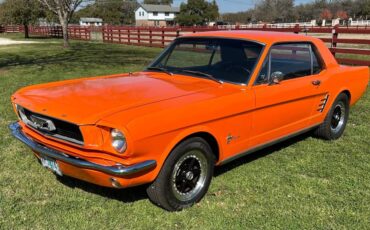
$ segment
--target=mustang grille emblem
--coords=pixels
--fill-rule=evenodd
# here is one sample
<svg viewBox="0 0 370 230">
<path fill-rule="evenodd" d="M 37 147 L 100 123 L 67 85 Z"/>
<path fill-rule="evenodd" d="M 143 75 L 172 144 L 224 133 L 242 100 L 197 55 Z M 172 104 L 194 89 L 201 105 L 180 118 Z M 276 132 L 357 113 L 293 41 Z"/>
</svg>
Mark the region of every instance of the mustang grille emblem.
<svg viewBox="0 0 370 230">
<path fill-rule="evenodd" d="M 46 131 L 52 131 L 56 130 L 56 128 L 54 124 L 51 120 L 40 117 L 39 116 L 31 115 L 30 118 L 30 125 L 31 125 L 37 129 L 45 130 Z"/>
</svg>

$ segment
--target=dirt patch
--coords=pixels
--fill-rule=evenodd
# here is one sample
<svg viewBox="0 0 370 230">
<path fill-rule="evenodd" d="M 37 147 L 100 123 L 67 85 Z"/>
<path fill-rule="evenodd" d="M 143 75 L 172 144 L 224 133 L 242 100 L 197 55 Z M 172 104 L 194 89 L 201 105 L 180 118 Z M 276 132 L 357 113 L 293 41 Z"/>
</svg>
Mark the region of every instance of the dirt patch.
<svg viewBox="0 0 370 230">
<path fill-rule="evenodd" d="M 33 41 L 16 41 L 11 39 L 5 38 L 0 38 L 0 46 L 3 45 L 7 45 L 22 44 L 28 44 L 37 43 L 39 42 Z"/>
</svg>

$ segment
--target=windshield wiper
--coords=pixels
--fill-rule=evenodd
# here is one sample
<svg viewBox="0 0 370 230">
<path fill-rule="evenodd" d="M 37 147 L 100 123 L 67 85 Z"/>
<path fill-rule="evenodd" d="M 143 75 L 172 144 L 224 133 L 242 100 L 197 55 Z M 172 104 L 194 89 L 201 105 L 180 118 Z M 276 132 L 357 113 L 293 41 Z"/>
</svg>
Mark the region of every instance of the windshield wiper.
<svg viewBox="0 0 370 230">
<path fill-rule="evenodd" d="M 202 72 L 198 71 L 186 70 L 180 70 L 183 72 L 188 73 L 195 74 L 207 77 L 207 78 L 216 82 L 220 84 L 224 84 L 222 83 L 224 82 L 216 78 L 209 74 Z"/>
<path fill-rule="evenodd" d="M 165 73 L 171 76 L 173 75 L 173 73 L 164 68 L 158 67 L 147 67 L 147 70 L 157 70 Z"/>
</svg>

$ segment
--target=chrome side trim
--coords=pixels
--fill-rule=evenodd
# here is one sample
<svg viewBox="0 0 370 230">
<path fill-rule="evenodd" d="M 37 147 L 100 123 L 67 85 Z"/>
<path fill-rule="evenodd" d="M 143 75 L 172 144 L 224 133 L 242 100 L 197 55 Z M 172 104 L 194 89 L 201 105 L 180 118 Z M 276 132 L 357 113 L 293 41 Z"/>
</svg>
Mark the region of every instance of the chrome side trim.
<svg viewBox="0 0 370 230">
<path fill-rule="evenodd" d="M 140 172 L 147 171 L 155 167 L 156 165 L 156 160 L 149 160 L 129 166 L 118 165 L 112 166 L 107 166 L 101 165 L 78 158 L 75 158 L 64 153 L 48 147 L 42 145 L 32 140 L 25 135 L 17 121 L 9 125 L 9 127 L 13 136 L 25 144 L 33 150 L 44 156 L 70 164 L 81 168 L 90 169 L 106 173 L 110 175 L 121 176 L 125 176 Z"/>
<path fill-rule="evenodd" d="M 228 163 L 234 160 L 250 154 L 260 150 L 271 146 L 289 139 L 291 138 L 307 132 L 320 125 L 320 123 L 309 127 L 296 132 L 274 140 L 273 141 L 262 144 L 247 150 L 225 159 L 218 164 L 218 166 L 220 166 Z"/>
</svg>

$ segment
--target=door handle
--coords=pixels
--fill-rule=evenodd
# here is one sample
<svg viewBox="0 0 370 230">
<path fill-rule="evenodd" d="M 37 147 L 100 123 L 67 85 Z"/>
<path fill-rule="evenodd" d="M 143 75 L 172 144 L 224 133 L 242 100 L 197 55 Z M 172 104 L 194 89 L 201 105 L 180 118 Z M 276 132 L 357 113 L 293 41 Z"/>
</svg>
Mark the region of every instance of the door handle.
<svg viewBox="0 0 370 230">
<path fill-rule="evenodd" d="M 316 86 L 320 85 L 321 83 L 321 81 L 319 80 L 316 80 L 312 81 L 312 84 Z"/>
</svg>

